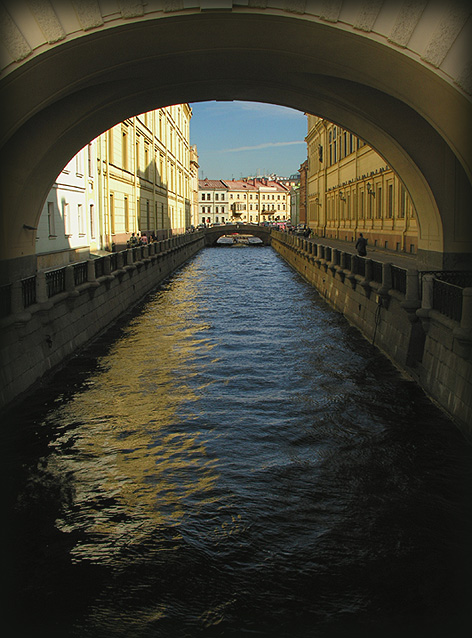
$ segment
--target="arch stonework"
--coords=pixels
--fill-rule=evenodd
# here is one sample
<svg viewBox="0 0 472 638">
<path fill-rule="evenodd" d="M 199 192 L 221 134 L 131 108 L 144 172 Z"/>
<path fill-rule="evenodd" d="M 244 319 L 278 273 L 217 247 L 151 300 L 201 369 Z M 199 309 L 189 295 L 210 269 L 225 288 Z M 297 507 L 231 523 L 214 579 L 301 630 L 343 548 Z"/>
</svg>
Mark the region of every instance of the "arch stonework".
<svg viewBox="0 0 472 638">
<path fill-rule="evenodd" d="M 99 4 L 96 0 L 40 0 L 8 4 L 0 13 L 4 47 L 2 87 L 1 255 L 4 274 L 28 271 L 34 260 L 35 230 L 49 188 L 65 164 L 88 141 L 128 116 L 170 104 L 210 100 L 250 100 L 275 103 L 315 114 L 342 125 L 371 144 L 399 174 L 416 206 L 419 224 L 419 255 L 421 262 L 439 268 L 471 267 L 472 227 L 470 212 L 472 167 L 470 61 L 469 50 L 472 22 L 467 4 L 457 1 L 444 4 L 426 0 L 398 2 L 331 0 L 153 0 L 146 3 L 127 0 Z"/>
<path fill-rule="evenodd" d="M 251 235 L 260 239 L 263 241 L 264 245 L 270 245 L 271 241 L 271 233 L 269 227 L 259 226 L 252 224 L 247 224 L 237 223 L 235 224 L 226 224 L 205 229 L 205 245 L 210 246 L 215 245 L 218 239 L 223 236 L 235 233 L 243 235 Z"/>
</svg>

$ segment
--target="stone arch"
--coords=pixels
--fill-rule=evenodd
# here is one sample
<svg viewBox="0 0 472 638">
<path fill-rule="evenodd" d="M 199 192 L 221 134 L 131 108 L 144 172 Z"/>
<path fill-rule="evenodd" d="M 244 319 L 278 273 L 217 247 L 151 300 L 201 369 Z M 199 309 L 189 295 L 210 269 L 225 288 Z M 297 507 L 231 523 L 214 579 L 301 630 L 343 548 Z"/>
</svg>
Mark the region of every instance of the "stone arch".
<svg viewBox="0 0 472 638">
<path fill-rule="evenodd" d="M 270 228 L 266 227 L 262 227 L 252 224 L 235 223 L 237 224 L 226 224 L 205 229 L 205 244 L 208 246 L 214 246 L 220 237 L 234 233 L 237 233 L 243 235 L 250 235 L 261 239 L 265 245 L 270 245 L 271 241 L 271 235 Z"/>
<path fill-rule="evenodd" d="M 2 20 L 8 27 L 11 58 L 4 60 L 5 74 L 2 83 L 2 264 L 23 271 L 34 255 L 35 228 L 44 200 L 55 177 L 73 154 L 98 134 L 127 117 L 172 103 L 239 99 L 270 102 L 313 113 L 338 123 L 370 143 L 402 178 L 417 208 L 420 228 L 419 251 L 423 262 L 435 267 L 464 267 L 472 252 L 472 231 L 469 216 L 471 193 L 470 99 L 461 75 L 461 64 L 444 64 L 471 21 L 459 2 L 450 5 L 447 14 L 434 14 L 434 3 L 424 2 L 424 11 L 414 13 L 409 2 L 382 20 L 383 3 L 359 2 L 349 14 L 351 3 L 326 0 L 321 3 L 286 1 L 282 10 L 274 0 L 238 2 L 228 0 L 152 3 L 119 2 L 121 14 L 101 15 L 97 2 L 71 3 L 82 27 L 69 33 L 53 10 L 54 4 L 43 0 L 44 7 L 49 7 L 49 20 L 41 23 L 45 41 L 28 50 L 28 39 L 22 49 L 21 18 Z M 412 25 L 424 35 L 421 44 L 416 37 Z M 445 15 L 449 22 L 440 30 Z"/>
</svg>

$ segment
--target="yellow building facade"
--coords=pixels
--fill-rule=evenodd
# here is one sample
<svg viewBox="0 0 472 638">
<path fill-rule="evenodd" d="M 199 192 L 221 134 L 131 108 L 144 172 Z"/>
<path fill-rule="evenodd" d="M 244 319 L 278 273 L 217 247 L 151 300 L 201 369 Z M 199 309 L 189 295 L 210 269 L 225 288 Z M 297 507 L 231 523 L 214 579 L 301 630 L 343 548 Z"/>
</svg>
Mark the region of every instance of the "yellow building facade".
<svg viewBox="0 0 472 638">
<path fill-rule="evenodd" d="M 417 219 L 413 204 L 401 181 L 384 159 L 362 140 L 339 126 L 313 115 L 308 115 L 308 133 L 306 137 L 308 158 L 307 187 L 307 223 L 316 236 L 352 241 L 361 233 L 368 239 L 368 244 L 402 252 L 417 253 Z"/>
<path fill-rule="evenodd" d="M 191 224 L 191 182 L 189 133 L 191 109 L 187 103 L 159 109 L 127 119 L 101 135 L 97 141 L 98 186 L 100 198 L 102 246 L 109 249 L 114 246 L 118 248 L 124 246 L 133 233 L 161 238 L 173 233 L 184 232 Z"/>
<path fill-rule="evenodd" d="M 231 222 L 252 223 L 259 223 L 271 221 L 284 221 L 290 218 L 290 192 L 288 188 L 279 182 L 265 178 L 247 178 L 240 180 L 199 180 L 200 203 L 199 218 L 199 223 L 207 224 Z"/>
<path fill-rule="evenodd" d="M 182 232 L 191 225 L 192 205 L 197 207 L 197 179 L 193 165 L 198 165 L 196 150 L 192 161 L 189 139 L 191 108 L 187 103 L 159 109 L 130 118 L 116 125 L 93 140 L 73 157 L 57 178 L 44 204 L 38 227 L 36 246 L 37 263 L 39 268 L 61 265 L 87 258 L 90 253 L 123 248 L 134 233 L 160 239 Z"/>
</svg>

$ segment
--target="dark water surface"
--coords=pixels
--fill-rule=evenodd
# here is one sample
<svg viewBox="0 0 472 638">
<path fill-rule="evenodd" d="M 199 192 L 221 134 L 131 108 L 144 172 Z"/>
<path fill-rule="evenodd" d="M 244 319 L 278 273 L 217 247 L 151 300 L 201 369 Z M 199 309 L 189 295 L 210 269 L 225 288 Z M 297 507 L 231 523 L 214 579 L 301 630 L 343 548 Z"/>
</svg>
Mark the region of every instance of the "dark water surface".
<svg viewBox="0 0 472 638">
<path fill-rule="evenodd" d="M 47 385 L 2 419 L 4 564 L 6 612 L 1 623 L 11 637 L 104 638 L 211 637 L 456 636 L 469 635 L 470 579 L 470 450 L 453 424 L 317 295 L 269 248 L 207 248 L 147 299 L 146 303 L 76 358 Z"/>
</svg>

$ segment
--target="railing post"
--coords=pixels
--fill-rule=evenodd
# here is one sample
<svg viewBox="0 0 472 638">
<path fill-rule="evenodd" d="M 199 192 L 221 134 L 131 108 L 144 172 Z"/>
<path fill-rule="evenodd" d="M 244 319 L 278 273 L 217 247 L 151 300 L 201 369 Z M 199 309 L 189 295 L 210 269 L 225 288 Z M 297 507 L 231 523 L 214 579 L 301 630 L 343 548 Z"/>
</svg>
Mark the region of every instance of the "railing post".
<svg viewBox="0 0 472 638">
<path fill-rule="evenodd" d="M 424 275 L 422 281 L 422 300 L 421 309 L 428 310 L 432 309 L 433 305 L 433 282 L 434 278 L 433 275 Z"/>
<path fill-rule="evenodd" d="M 409 302 L 419 302 L 419 290 L 418 271 L 415 269 L 408 269 L 406 276 L 406 291 L 405 300 Z"/>
<path fill-rule="evenodd" d="M 104 275 L 108 275 L 107 276 L 111 274 L 111 260 L 109 255 L 106 255 L 104 258 Z"/>
<path fill-rule="evenodd" d="M 420 318 L 423 329 L 426 333 L 429 331 L 430 321 L 430 312 L 433 306 L 433 283 L 434 277 L 430 274 L 422 276 L 422 286 L 421 307 L 416 310 L 416 316 Z"/>
<path fill-rule="evenodd" d="M 36 299 L 37 303 L 46 303 L 48 300 L 47 290 L 46 275 L 45 271 L 38 271 L 36 275 Z"/>
<path fill-rule="evenodd" d="M 90 282 L 96 281 L 95 265 L 95 261 L 94 259 L 91 259 L 87 260 L 87 281 Z"/>
<path fill-rule="evenodd" d="M 385 296 L 392 287 L 392 263 L 382 263 L 382 283 L 381 288 L 379 292 Z"/>
</svg>

